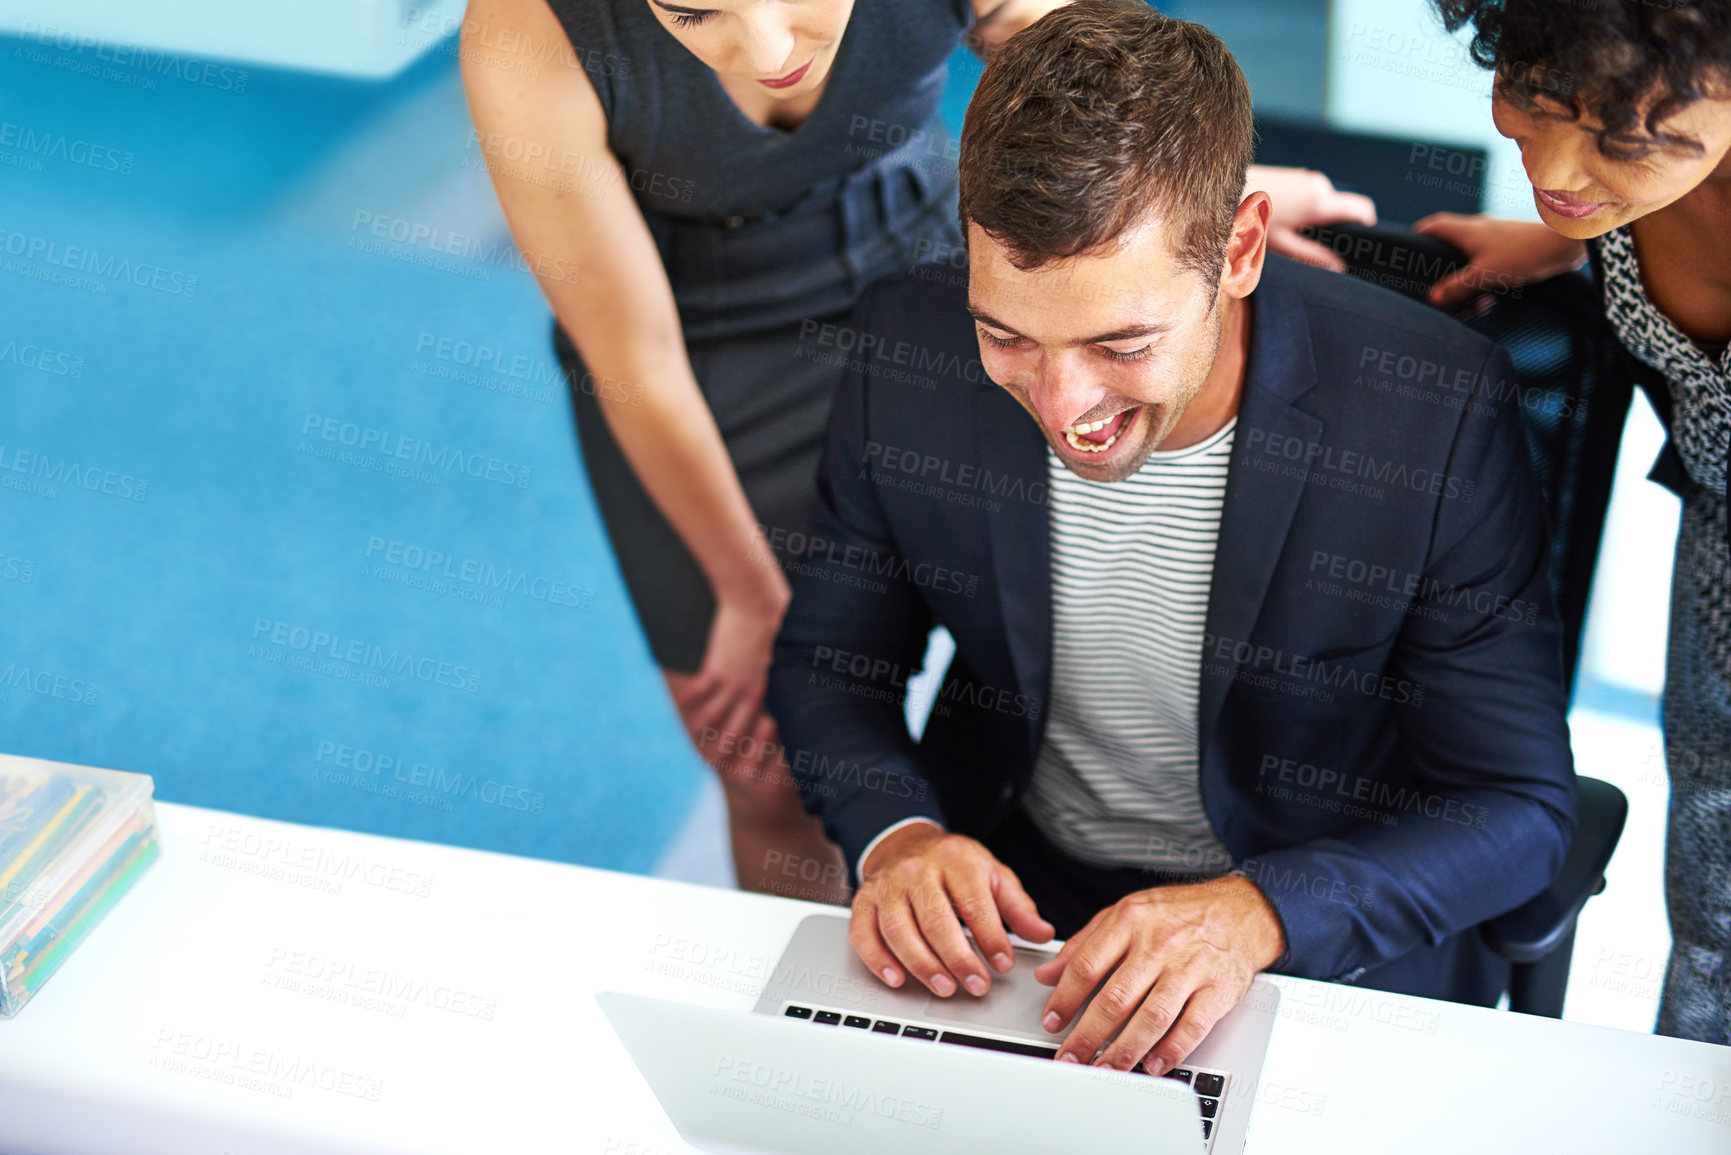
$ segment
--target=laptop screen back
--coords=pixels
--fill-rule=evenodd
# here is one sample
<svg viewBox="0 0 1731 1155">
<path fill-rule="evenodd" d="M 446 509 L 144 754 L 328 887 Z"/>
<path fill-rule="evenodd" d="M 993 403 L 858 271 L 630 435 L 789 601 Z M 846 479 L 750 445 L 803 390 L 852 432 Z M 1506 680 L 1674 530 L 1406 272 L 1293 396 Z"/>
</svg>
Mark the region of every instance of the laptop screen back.
<svg viewBox="0 0 1731 1155">
<path fill-rule="evenodd" d="M 769 1155 L 946 1155 L 969 1150 L 1136 1150 L 1141 1155 L 1197 1155 L 1202 1149 L 1200 1118 L 1190 1089 L 1172 1082 L 1098 1068 L 1043 1062 L 968 1048 L 926 1045 L 854 1031 L 822 1030 L 791 1019 L 693 1006 L 618 992 L 600 992 L 598 1002 L 683 1138 L 707 1151 Z"/>
</svg>

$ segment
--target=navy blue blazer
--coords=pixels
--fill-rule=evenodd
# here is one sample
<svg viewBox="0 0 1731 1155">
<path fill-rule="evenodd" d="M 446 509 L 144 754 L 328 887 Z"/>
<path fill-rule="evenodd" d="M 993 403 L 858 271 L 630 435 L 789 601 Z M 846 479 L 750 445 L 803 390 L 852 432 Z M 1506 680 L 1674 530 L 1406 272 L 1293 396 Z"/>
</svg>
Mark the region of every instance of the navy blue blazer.
<svg viewBox="0 0 1731 1155">
<path fill-rule="evenodd" d="M 1200 792 L 1210 823 L 1238 866 L 1265 890 L 1283 922 L 1289 950 L 1273 969 L 1310 978 L 1347 979 L 1518 906 L 1555 877 L 1574 829 L 1575 793 L 1556 614 L 1548 587 L 1546 514 L 1527 453 L 1506 354 L 1440 313 L 1354 279 L 1271 257 L 1252 302 L 1252 335 L 1206 621 L 1199 702 Z M 923 815 L 976 838 L 993 830 L 1027 785 L 1042 738 L 1053 648 L 1046 443 L 1030 416 L 982 371 L 962 272 L 933 264 L 877 282 L 862 296 L 851 325 L 804 325 L 810 355 L 847 361 L 818 478 L 824 511 L 809 532 L 766 526 L 796 556 L 793 599 L 776 645 L 767 698 L 805 804 L 853 865 L 869 841 L 897 820 Z M 957 647 L 921 740 L 910 738 L 900 703 L 935 623 L 952 633 Z"/>
</svg>

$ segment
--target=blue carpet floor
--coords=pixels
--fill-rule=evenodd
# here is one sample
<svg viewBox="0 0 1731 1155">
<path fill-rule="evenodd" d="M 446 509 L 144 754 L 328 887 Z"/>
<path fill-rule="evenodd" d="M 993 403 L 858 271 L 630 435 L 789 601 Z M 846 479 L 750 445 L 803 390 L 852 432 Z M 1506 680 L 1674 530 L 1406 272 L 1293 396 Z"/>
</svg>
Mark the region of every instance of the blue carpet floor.
<svg viewBox="0 0 1731 1155">
<path fill-rule="evenodd" d="M 224 84 L 202 84 L 121 64 L 90 76 L 80 55 L 0 38 L 0 751 L 150 773 L 160 799 L 635 871 L 650 870 L 688 811 L 705 771 L 688 747 L 634 622 L 581 471 L 564 387 L 551 356 L 546 302 L 518 260 L 474 148 L 450 41 L 390 82 L 366 83 L 235 66 Z M 959 54 L 943 110 L 956 127 L 980 67 Z"/>
<path fill-rule="evenodd" d="M 242 93 L 158 79 L 155 91 L 84 75 L 0 49 L 0 626 L 0 750 L 151 773 L 160 799 L 632 870 L 647 870 L 686 810 L 700 775 L 633 621 L 580 471 L 567 398 L 550 355 L 545 301 L 517 260 L 473 151 L 453 57 L 437 52 L 387 85 L 252 70 Z"/>
</svg>

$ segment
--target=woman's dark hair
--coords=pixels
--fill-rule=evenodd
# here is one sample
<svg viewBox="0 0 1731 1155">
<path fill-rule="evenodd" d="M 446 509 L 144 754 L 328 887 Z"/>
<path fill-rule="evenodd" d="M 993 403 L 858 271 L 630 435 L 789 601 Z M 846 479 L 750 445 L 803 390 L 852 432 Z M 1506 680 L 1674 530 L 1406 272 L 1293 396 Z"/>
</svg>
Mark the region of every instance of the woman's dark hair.
<svg viewBox="0 0 1731 1155">
<path fill-rule="evenodd" d="M 1724 0 L 1433 0 L 1450 32 L 1473 25 L 1472 56 L 1481 66 L 1496 69 L 1498 93 L 1520 107 L 1531 109 L 1542 99 L 1567 107 L 1576 119 L 1589 115 L 1604 127 L 1596 133 L 1600 150 L 1614 155 L 1623 138 L 1642 129 L 1661 144 L 1700 148 L 1699 142 L 1658 130 L 1660 122 L 1700 100 L 1731 95 L 1731 4 Z"/>
</svg>

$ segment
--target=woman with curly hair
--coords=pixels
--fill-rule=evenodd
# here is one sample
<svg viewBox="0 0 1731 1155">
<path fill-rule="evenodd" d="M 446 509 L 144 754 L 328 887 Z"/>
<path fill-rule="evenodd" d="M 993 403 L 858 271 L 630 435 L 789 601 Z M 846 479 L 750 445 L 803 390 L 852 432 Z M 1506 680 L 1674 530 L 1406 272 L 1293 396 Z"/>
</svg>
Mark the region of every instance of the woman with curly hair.
<svg viewBox="0 0 1731 1155">
<path fill-rule="evenodd" d="M 1731 577 L 1725 484 L 1731 457 L 1731 134 L 1731 5 L 1724 0 L 1602 0 L 1577 6 L 1548 0 L 1434 0 L 1450 31 L 1472 25 L 1474 58 L 1495 71 L 1492 114 L 1499 131 L 1519 144 L 1542 224 L 1440 214 L 1417 225 L 1465 251 L 1471 264 L 1434 288 L 1433 302 L 1447 305 L 1468 297 L 1487 275 L 1537 281 L 1592 260 L 1610 323 L 1629 353 L 1664 376 L 1667 389 L 1654 398 L 1671 436 L 1656 476 L 1680 493 L 1683 509 L 1674 573 L 1663 717 L 1671 788 L 1665 881 L 1673 943 L 1656 1028 L 1660 1034 L 1731 1044 Z"/>
</svg>

